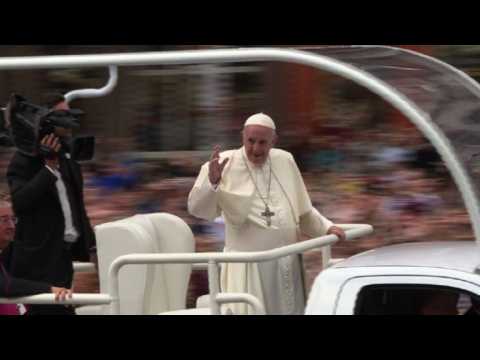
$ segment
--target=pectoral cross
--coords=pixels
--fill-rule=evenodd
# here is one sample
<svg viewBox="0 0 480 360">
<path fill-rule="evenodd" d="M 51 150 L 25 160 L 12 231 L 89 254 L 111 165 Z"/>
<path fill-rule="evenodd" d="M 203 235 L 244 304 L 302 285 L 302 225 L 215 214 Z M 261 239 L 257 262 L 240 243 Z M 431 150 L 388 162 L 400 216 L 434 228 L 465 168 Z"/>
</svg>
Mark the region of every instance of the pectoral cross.
<svg viewBox="0 0 480 360">
<path fill-rule="evenodd" d="M 261 213 L 261 216 L 266 217 L 267 226 L 270 227 L 271 225 L 271 217 L 275 215 L 275 213 L 270 211 L 268 205 L 266 205 L 265 212 Z"/>
</svg>

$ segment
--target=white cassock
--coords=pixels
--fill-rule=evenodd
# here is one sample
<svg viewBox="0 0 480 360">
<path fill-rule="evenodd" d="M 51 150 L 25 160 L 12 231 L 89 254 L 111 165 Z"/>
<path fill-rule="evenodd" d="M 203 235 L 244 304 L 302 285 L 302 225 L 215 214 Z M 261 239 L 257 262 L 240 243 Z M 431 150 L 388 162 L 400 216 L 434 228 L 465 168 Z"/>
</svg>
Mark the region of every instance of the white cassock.
<svg viewBox="0 0 480 360">
<path fill-rule="evenodd" d="M 209 162 L 204 164 L 188 198 L 188 208 L 190 213 L 197 217 L 211 221 L 220 216 L 225 220 L 225 251 L 259 251 L 272 249 L 294 243 L 299 239 L 299 231 L 310 237 L 324 236 L 332 223 L 313 208 L 301 175 L 293 157 L 290 153 L 279 149 L 270 149 L 269 160 L 261 167 L 255 166 L 248 161 L 244 148 L 239 149 L 226 151 L 220 154 L 220 162 L 228 156 L 229 160 L 222 173 L 222 180 L 215 190 L 210 183 L 208 176 Z M 305 296 L 303 276 L 303 270 L 299 256 L 294 255 L 277 260 L 259 263 L 231 263 L 222 265 L 221 274 L 221 292 L 246 293 L 254 295 L 263 303 L 268 314 L 303 314 L 305 306 Z M 247 304 L 229 304 L 222 306 L 223 313 L 229 309 L 235 314 L 248 314 L 252 312 Z M 267 225 L 267 217 L 260 215 L 265 212 L 265 199 L 272 213 L 270 226 Z M 258 185 L 257 191 L 251 177 Z M 268 195 L 268 186 L 270 181 L 270 197 Z M 272 171 L 270 180 L 270 163 Z M 258 192 L 263 196 L 263 201 Z"/>
</svg>

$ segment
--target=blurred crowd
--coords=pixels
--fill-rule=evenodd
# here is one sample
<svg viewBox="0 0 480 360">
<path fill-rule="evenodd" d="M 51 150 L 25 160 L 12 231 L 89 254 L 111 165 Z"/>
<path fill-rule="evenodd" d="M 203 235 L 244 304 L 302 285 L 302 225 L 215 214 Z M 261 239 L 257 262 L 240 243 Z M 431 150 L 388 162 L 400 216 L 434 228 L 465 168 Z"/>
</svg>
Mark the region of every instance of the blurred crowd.
<svg viewBox="0 0 480 360">
<path fill-rule="evenodd" d="M 456 240 L 473 239 L 470 223 L 459 192 L 433 148 L 429 147 L 414 129 L 401 134 L 392 134 L 369 132 L 367 142 L 362 139 L 349 138 L 347 142 L 340 130 L 337 134 L 317 135 L 309 140 L 301 156 L 296 155 L 314 206 L 337 223 L 369 223 L 375 227 L 375 233 L 366 239 L 343 245 L 336 250 L 348 255 L 377 246 L 400 242 Z M 197 219 L 189 215 L 187 209 L 187 197 L 200 167 L 206 159 L 204 153 L 197 156 L 190 154 L 158 159 L 142 159 L 126 152 L 105 159 L 84 164 L 85 200 L 89 216 L 93 225 L 128 217 L 139 213 L 165 212 L 177 215 L 189 224 L 197 238 L 197 251 L 221 250 L 223 241 L 223 227 L 221 219 L 212 223 Z M 5 173 L 12 152 L 3 150 L 0 156 L 0 168 Z M 286 142 L 284 148 L 291 151 L 297 151 Z"/>
<path fill-rule="evenodd" d="M 335 250 L 348 255 L 381 245 L 413 241 L 432 241 L 473 239 L 469 218 L 458 190 L 437 153 L 415 128 L 408 127 L 392 132 L 365 129 L 357 135 L 347 134 L 337 121 L 337 128 L 319 127 L 310 137 L 302 137 L 303 142 L 299 143 L 299 137 L 286 138 L 279 146 L 293 153 L 301 169 L 314 206 L 337 223 L 369 223 L 375 227 L 374 235 L 362 240 L 343 245 Z M 197 238 L 197 251 L 221 250 L 223 245 L 223 227 L 221 219 L 212 223 L 193 218 L 187 212 L 187 198 L 202 163 L 208 159 L 208 153 L 173 153 L 174 156 L 146 160 L 127 153 L 101 162 L 87 165 L 85 174 L 86 180 L 86 202 L 92 222 L 96 224 L 132 215 L 136 213 L 167 212 L 179 216 L 189 224 Z M 239 144 L 229 144 L 235 148 Z"/>
<path fill-rule="evenodd" d="M 275 71 L 257 66 L 248 68 L 189 68 L 190 73 L 177 75 L 176 68 L 157 69 L 157 78 L 143 69 L 123 73 L 124 80 L 115 91 L 116 96 L 79 101 L 79 107 L 86 107 L 90 117 L 81 125 L 98 139 L 95 160 L 83 164 L 85 185 L 85 203 L 93 226 L 141 213 L 164 212 L 175 214 L 186 221 L 194 232 L 198 251 L 217 251 L 223 248 L 224 227 L 221 219 L 209 223 L 189 216 L 187 209 L 187 197 L 203 162 L 209 159 L 209 150 L 219 141 L 224 150 L 240 146 L 240 129 L 247 116 L 260 111 L 268 112 L 279 125 L 279 147 L 291 152 L 298 163 L 315 207 L 336 223 L 367 223 L 374 226 L 375 232 L 366 238 L 333 247 L 333 256 L 345 257 L 382 245 L 418 241 L 473 240 L 472 229 L 461 195 L 437 153 L 417 129 L 380 99 L 344 81 L 321 74 L 306 73 L 298 67 L 287 68 L 276 65 Z M 43 88 L 32 88 L 33 84 L 63 85 L 66 89 L 86 86 L 67 77 L 76 73 L 79 81 L 87 76 L 81 73 L 66 72 L 59 74 L 45 73 L 47 81 L 24 81 L 14 78 L 20 92 L 42 93 Z M 7 189 L 5 175 L 13 150 L 0 147 L 0 191 Z M 306 257 L 306 264 L 312 274 L 318 273 L 318 257 Z M 104 74 L 99 72 L 97 81 L 104 82 Z"/>
<path fill-rule="evenodd" d="M 398 131 L 383 131 L 379 129 L 364 129 L 353 134 L 343 129 L 337 121 L 336 127 L 319 127 L 308 136 L 289 136 L 287 132 L 278 146 L 293 153 L 302 172 L 314 206 L 336 223 L 344 224 L 357 223 L 367 223 L 373 225 L 375 230 L 373 234 L 365 238 L 336 245 L 332 249 L 334 257 L 346 257 L 380 246 L 404 242 L 462 240 L 473 240 L 472 228 L 460 194 L 439 156 L 416 129 L 408 127 Z M 84 194 L 87 211 L 93 226 L 141 213 L 166 212 L 179 216 L 191 227 L 196 239 L 196 251 L 219 251 L 223 249 L 224 229 L 222 218 L 210 223 L 193 217 L 187 212 L 187 197 L 201 166 L 209 157 L 209 151 L 171 152 L 148 158 L 141 152 L 126 151 L 129 147 L 135 149 L 135 138 L 114 140 L 121 145 L 109 155 L 97 156 L 95 160 L 83 164 L 85 185 Z M 321 269 L 321 256 L 317 253 L 311 253 L 303 256 L 309 285 Z M 207 288 L 205 274 L 193 274 L 190 303 Z M 6 169 L 13 153 L 12 149 L 0 148 L 0 166 L 1 178 L 5 179 Z M 87 292 L 96 287 L 96 279 L 77 281 Z M 103 144 L 99 137 L 99 149 L 105 146 L 115 149 L 115 144 Z M 0 185 L 0 190 L 8 190 L 4 180 Z M 236 147 L 240 144 L 231 143 L 228 147 Z"/>
</svg>

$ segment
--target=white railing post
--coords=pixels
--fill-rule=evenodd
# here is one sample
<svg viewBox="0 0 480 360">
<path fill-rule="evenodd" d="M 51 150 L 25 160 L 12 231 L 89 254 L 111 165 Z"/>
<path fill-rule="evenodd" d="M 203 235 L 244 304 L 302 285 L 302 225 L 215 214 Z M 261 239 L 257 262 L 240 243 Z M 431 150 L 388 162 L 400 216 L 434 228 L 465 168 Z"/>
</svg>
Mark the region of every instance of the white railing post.
<svg viewBox="0 0 480 360">
<path fill-rule="evenodd" d="M 321 249 L 322 255 L 322 269 L 324 269 L 328 268 L 330 263 L 331 257 L 331 246 L 329 245 L 330 246 L 326 246 Z"/>
<path fill-rule="evenodd" d="M 217 262 L 213 260 L 208 260 L 208 272 L 209 286 L 210 306 L 212 315 L 221 315 L 219 303 L 216 301 L 217 295 L 220 291 L 220 287 L 219 270 Z"/>
<path fill-rule="evenodd" d="M 124 264 L 121 258 L 117 258 L 110 266 L 109 271 L 109 290 L 112 301 L 110 305 L 110 315 L 120 315 L 119 289 L 119 273 L 120 269 Z"/>
</svg>

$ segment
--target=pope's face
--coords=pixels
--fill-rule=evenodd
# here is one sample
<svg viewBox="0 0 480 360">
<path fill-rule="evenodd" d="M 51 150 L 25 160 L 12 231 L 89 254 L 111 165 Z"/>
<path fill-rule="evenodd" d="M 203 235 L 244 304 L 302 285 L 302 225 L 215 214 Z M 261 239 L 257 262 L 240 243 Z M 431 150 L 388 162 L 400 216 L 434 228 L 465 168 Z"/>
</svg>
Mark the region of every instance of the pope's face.
<svg viewBox="0 0 480 360">
<path fill-rule="evenodd" d="M 6 248 L 9 242 L 13 240 L 15 229 L 15 224 L 13 219 L 13 213 L 11 207 L 9 206 L 0 205 L 0 250 Z"/>
<path fill-rule="evenodd" d="M 243 142 L 248 160 L 256 166 L 262 166 L 266 161 L 268 157 L 270 149 L 275 145 L 277 137 L 274 130 L 263 126 L 257 125 L 249 125 L 244 128 L 243 133 Z"/>
</svg>

